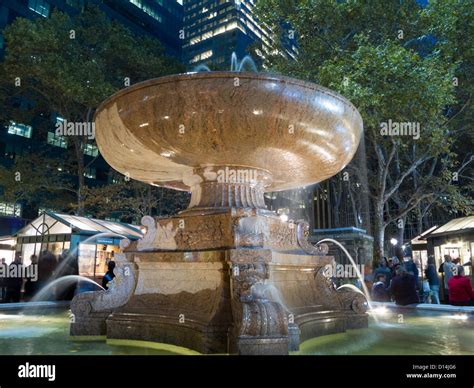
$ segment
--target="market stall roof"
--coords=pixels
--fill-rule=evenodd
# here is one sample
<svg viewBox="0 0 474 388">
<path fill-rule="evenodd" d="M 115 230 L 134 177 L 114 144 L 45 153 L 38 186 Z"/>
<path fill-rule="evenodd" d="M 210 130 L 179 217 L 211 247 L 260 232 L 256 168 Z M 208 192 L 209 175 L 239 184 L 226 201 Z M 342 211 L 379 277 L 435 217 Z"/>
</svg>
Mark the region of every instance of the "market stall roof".
<svg viewBox="0 0 474 388">
<path fill-rule="evenodd" d="M 14 250 L 15 242 L 15 238 L 9 235 L 5 235 L 7 236 L 0 236 L 0 250 Z"/>
<path fill-rule="evenodd" d="M 92 235 L 100 234 L 104 233 L 111 237 L 125 237 L 134 240 L 144 237 L 139 227 L 130 224 L 118 222 L 114 222 L 84 217 L 50 212 L 45 212 L 16 233 L 16 237 L 29 236 L 34 236 L 48 234 L 69 234 L 74 233 Z"/>
<path fill-rule="evenodd" d="M 426 236 L 437 229 L 438 227 L 437 225 L 430 228 L 414 238 L 411 241 L 412 246 L 414 245 L 418 245 L 427 244 Z"/>
<path fill-rule="evenodd" d="M 467 217 L 463 217 L 454 219 L 443 225 L 438 228 L 434 231 L 425 237 L 435 237 L 440 235 L 455 234 L 463 233 L 471 231 L 474 231 L 474 216 L 469 216 Z"/>
</svg>

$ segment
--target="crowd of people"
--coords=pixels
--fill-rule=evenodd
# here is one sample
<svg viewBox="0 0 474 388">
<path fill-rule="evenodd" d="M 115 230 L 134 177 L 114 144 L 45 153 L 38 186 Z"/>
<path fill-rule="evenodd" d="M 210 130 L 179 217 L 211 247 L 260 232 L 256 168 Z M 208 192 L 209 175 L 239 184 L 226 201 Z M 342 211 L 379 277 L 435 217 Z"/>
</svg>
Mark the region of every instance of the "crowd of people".
<svg viewBox="0 0 474 388">
<path fill-rule="evenodd" d="M 4 267 L 1 273 L 6 274 L 16 274 L 16 276 L 0 276 L 0 295 L 2 303 L 18 303 L 20 300 L 27 301 L 31 300 L 45 285 L 57 278 L 69 275 L 77 274 L 77 267 L 74 260 L 70 260 L 67 250 L 57 257 L 52 253 L 48 251 L 44 251 L 38 256 L 33 254 L 30 258 L 30 264 L 22 270 L 23 265 L 21 255 L 16 255 L 13 261 L 7 266 L 5 258 L 0 259 L 0 266 Z M 56 292 L 55 299 L 66 299 L 70 298 L 73 291 L 68 289 Z M 21 274 L 29 274 L 26 276 L 18 276 Z"/>
<path fill-rule="evenodd" d="M 474 306 L 474 291 L 469 278 L 465 276 L 464 267 L 457 262 L 453 261 L 449 255 L 445 255 L 444 261 L 437 270 L 433 256 L 428 257 L 427 266 L 424 272 L 424 279 L 420 280 L 418 269 L 412 258 L 406 258 L 402 263 L 396 256 L 388 260 L 385 256 L 373 274 L 372 300 L 383 302 L 393 301 L 399 305 L 405 305 L 421 303 L 427 303 L 440 304 L 440 281 L 443 285 L 444 299 L 448 304 L 459 306 Z"/>
<path fill-rule="evenodd" d="M 418 269 L 412 258 L 407 258 L 401 262 L 396 256 L 388 260 L 385 256 L 373 274 L 372 297 L 373 301 L 387 302 L 392 300 L 399 305 L 426 303 L 440 304 L 440 285 L 443 284 L 444 300 L 449 304 L 459 306 L 474 306 L 474 292 L 469 277 L 465 276 L 464 267 L 447 255 L 438 269 L 433 256 L 429 256 L 424 273 L 424 279 L 420 280 Z M 5 303 L 12 303 L 21 302 L 23 289 L 23 301 L 30 300 L 48 283 L 59 277 L 78 274 L 77 260 L 71 260 L 67 250 L 57 257 L 49 251 L 44 251 L 38 256 L 32 254 L 29 266 L 36 266 L 35 271 L 20 271 L 22 264 L 21 256 L 17 255 L 12 263 L 8 266 L 10 270 L 15 266 L 17 274 L 24 273 L 31 274 L 29 276 L 0 277 L 0 302 Z M 103 279 L 102 284 L 103 288 L 107 289 L 108 283 L 115 277 L 114 272 L 115 262 L 111 260 L 108 264 L 108 270 Z M 70 287 L 60 292 L 56 291 L 55 299 L 72 299 L 76 287 Z M 1 273 L 6 273 L 6 259 L 0 259 Z"/>
</svg>

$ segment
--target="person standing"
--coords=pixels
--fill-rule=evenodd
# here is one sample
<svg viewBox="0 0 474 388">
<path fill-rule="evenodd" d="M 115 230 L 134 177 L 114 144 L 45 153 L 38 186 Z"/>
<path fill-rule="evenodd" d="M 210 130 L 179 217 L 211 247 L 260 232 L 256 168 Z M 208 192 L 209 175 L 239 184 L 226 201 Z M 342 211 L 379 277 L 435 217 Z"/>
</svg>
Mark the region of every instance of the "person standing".
<svg viewBox="0 0 474 388">
<path fill-rule="evenodd" d="M 387 289 L 385 275 L 381 273 L 379 273 L 376 278 L 376 280 L 373 285 L 372 288 L 372 299 L 373 301 L 382 302 L 389 302 L 390 300 L 390 295 Z"/>
<path fill-rule="evenodd" d="M 396 275 L 397 268 L 401 265 L 399 259 L 395 256 L 393 256 L 391 260 L 391 274 L 393 279 Z"/>
<path fill-rule="evenodd" d="M 390 289 L 391 294 L 397 305 L 401 305 L 403 306 L 411 304 L 415 304 L 419 303 L 419 298 L 417 292 L 417 288 L 416 281 L 414 276 L 408 273 L 403 265 L 399 265 L 396 270 L 396 276 L 392 279 Z"/>
<path fill-rule="evenodd" d="M 449 298 L 450 304 L 458 306 L 469 306 L 474 305 L 474 291 L 471 284 L 470 279 L 464 275 L 464 267 L 461 265 L 457 265 L 453 270 L 453 276 L 449 280 Z"/>
<path fill-rule="evenodd" d="M 392 276 L 392 274 L 388 264 L 387 258 L 383 257 L 378 268 L 374 271 L 373 280 L 374 278 L 374 284 L 377 280 L 379 275 L 383 275 L 384 277 L 385 286 L 386 288 L 389 286 Z"/>
<path fill-rule="evenodd" d="M 10 265 L 9 264 L 8 276 L 6 280 L 6 288 L 7 286 L 6 295 L 6 303 L 16 303 L 20 302 L 21 296 L 21 290 L 23 282 L 22 273 L 22 267 L 21 258 L 18 254 Z"/>
<path fill-rule="evenodd" d="M 444 288 L 446 300 L 449 305 L 449 284 L 448 284 L 450 279 L 453 275 L 452 269 L 456 266 L 452 263 L 452 259 L 449 255 L 445 255 L 444 257 L 445 261 L 443 265 L 444 283 Z"/>
<path fill-rule="evenodd" d="M 25 301 L 30 299 L 34 296 L 37 291 L 37 287 L 38 283 L 37 282 L 38 278 L 33 278 L 31 274 L 35 273 L 38 274 L 37 270 L 39 269 L 37 267 L 38 263 L 38 257 L 35 255 L 31 255 L 30 259 L 31 263 L 26 272 L 29 275 L 26 279 L 24 297 Z M 36 266 L 36 269 L 33 268 Z"/>
<path fill-rule="evenodd" d="M 411 257 L 407 257 L 406 261 L 404 261 L 404 265 L 408 273 L 414 276 L 415 278 L 416 283 L 418 286 L 418 278 L 419 274 L 418 269 L 416 265 Z"/>
<path fill-rule="evenodd" d="M 109 261 L 108 266 L 108 270 L 104 276 L 102 282 L 102 287 L 106 290 L 108 290 L 109 284 L 115 277 L 114 270 L 116 265 L 115 261 Z"/>
<path fill-rule="evenodd" d="M 431 294 L 431 304 L 440 304 L 439 294 L 439 290 L 440 284 L 435 265 L 435 261 L 434 256 L 430 255 L 427 262 L 427 267 L 425 270 L 425 276 L 428 281 Z"/>
<path fill-rule="evenodd" d="M 1 269 L 0 272 L 3 276 L 0 276 L 0 297 L 2 302 L 5 303 L 6 297 L 6 276 L 7 270 L 6 259 L 2 258 L 0 262 Z"/>
<path fill-rule="evenodd" d="M 56 256 L 52 253 L 46 250 L 45 250 L 40 253 L 38 260 L 38 269 L 37 273 L 38 275 L 36 288 L 36 292 L 40 293 L 42 289 L 46 287 L 50 282 L 54 281 L 54 272 L 57 266 L 57 261 Z M 56 288 L 52 288 L 48 294 L 44 294 L 42 298 L 48 298 L 45 300 L 55 300 Z"/>
</svg>

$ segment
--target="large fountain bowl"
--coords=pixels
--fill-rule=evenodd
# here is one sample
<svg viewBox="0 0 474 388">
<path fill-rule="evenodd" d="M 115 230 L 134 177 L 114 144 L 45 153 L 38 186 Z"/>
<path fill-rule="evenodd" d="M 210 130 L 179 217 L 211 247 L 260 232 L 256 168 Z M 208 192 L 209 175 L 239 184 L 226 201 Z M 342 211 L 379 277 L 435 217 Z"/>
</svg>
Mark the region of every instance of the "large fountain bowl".
<svg viewBox="0 0 474 388">
<path fill-rule="evenodd" d="M 309 185 L 325 180 L 342 170 L 352 158 L 358 146 L 363 129 L 362 119 L 356 108 L 341 95 L 315 84 L 286 77 L 259 73 L 233 72 L 203 72 L 168 76 L 139 83 L 118 92 L 102 103 L 95 115 L 96 139 L 102 155 L 113 168 L 134 179 L 162 186 L 183 190 L 190 190 L 188 179 L 196 168 L 211 166 L 244 166 L 268 171 L 273 179 L 265 186 L 265 191 L 277 191 Z"/>
</svg>

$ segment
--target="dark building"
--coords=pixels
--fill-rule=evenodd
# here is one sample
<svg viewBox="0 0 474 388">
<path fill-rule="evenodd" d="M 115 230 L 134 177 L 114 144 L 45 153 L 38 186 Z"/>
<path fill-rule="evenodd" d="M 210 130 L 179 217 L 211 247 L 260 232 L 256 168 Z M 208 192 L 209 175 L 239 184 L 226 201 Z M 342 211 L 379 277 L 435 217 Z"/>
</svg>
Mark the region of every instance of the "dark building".
<svg viewBox="0 0 474 388">
<path fill-rule="evenodd" d="M 181 52 L 182 40 L 180 34 L 183 28 L 183 6 L 176 0 L 101 0 L 103 1 L 94 0 L 93 2 L 99 4 L 101 9 L 113 19 L 118 21 L 136 33 L 148 34 L 158 38 L 165 49 L 166 53 L 175 57 L 181 60 Z"/>
<path fill-rule="evenodd" d="M 230 69 L 232 52 L 235 52 L 239 60 L 245 56 L 250 45 L 257 43 L 261 44 L 260 54 L 264 55 L 272 50 L 272 39 L 271 32 L 266 26 L 259 22 L 253 12 L 256 1 L 252 0 L 183 0 L 184 14 L 184 24 L 185 42 L 183 46 L 183 62 L 191 69 L 201 64 L 205 64 L 224 69 Z"/>
<path fill-rule="evenodd" d="M 149 35 L 159 39 L 167 53 L 181 59 L 181 43 L 179 32 L 182 28 L 183 9 L 181 4 L 174 0 L 43 0 L 0 0 L 0 58 L 3 57 L 5 45 L 2 34 L 3 29 L 18 17 L 32 19 L 50 16 L 54 9 L 62 11 L 72 15 L 82 11 L 87 4 L 97 5 L 108 17 L 119 22 L 135 33 Z M 64 153 L 67 146 L 66 140 L 62 137 L 56 135 L 54 123 L 51 123 L 51 130 L 46 132 L 35 130 L 35 124 L 27 125 L 11 121 L 6 127 L 0 128 L 0 163 L 7 166 L 12 163 L 16 156 L 46 148 L 59 157 Z M 49 210 L 62 210 L 32 207 L 23 203 L 12 203 L 0 202 L 0 235 L 9 235 L 14 233 L 41 212 Z M 84 175 L 89 186 L 110 183 L 110 168 L 99 154 L 95 144 L 86 144 L 84 151 L 85 157 L 85 163 L 88 167 Z"/>
<path fill-rule="evenodd" d="M 182 29 L 183 7 L 177 0 L 1 0 L 0 4 L 0 54 L 3 50 L 3 39 L 1 35 L 1 31 L 17 17 L 32 19 L 39 17 L 48 17 L 54 9 L 71 14 L 79 12 L 88 4 L 95 4 L 110 18 L 119 22 L 137 34 L 147 34 L 159 39 L 168 54 L 180 58 L 182 41 L 179 34 Z"/>
</svg>

